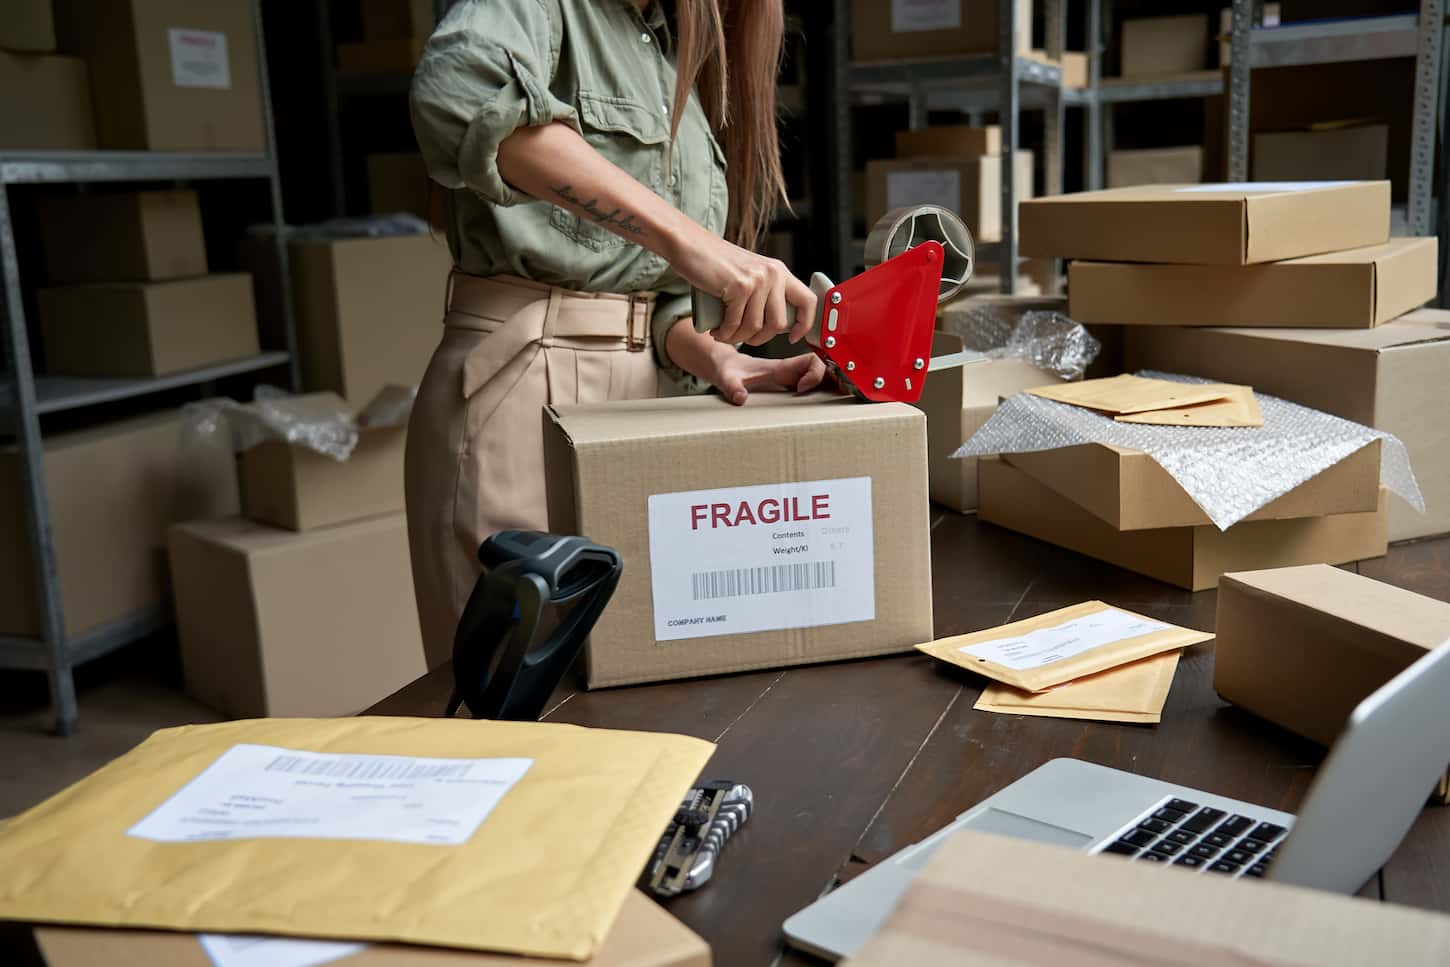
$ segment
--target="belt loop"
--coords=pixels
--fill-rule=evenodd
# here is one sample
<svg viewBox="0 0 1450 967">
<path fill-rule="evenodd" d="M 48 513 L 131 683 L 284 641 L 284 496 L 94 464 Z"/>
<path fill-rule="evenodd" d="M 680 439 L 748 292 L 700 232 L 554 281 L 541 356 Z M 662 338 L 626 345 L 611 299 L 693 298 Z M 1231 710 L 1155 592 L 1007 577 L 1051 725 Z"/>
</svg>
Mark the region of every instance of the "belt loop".
<svg viewBox="0 0 1450 967">
<path fill-rule="evenodd" d="M 649 313 L 650 303 L 647 297 L 630 293 L 628 307 L 627 334 L 627 347 L 630 352 L 643 352 L 647 346 L 649 327 Z M 641 322 L 636 332 L 636 319 L 637 312 Z"/>
<path fill-rule="evenodd" d="M 449 271 L 446 283 L 445 294 L 444 316 L 446 317 L 452 310 L 452 301 L 454 292 L 455 280 L 459 270 L 455 267 Z"/>
<path fill-rule="evenodd" d="M 554 335 L 556 325 L 562 304 L 563 294 L 562 290 L 556 286 L 551 286 L 548 290 L 546 311 L 541 332 L 541 342 L 545 345 L 549 345 Z"/>
</svg>

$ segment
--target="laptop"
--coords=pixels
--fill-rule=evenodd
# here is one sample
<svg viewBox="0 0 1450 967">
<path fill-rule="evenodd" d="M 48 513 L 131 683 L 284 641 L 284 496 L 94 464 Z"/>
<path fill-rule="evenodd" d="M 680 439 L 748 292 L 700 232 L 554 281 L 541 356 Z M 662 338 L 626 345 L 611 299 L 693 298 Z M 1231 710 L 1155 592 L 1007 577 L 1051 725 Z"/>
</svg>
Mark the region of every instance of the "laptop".
<svg viewBox="0 0 1450 967">
<path fill-rule="evenodd" d="M 1450 648 L 1450 641 L 1422 657 L 1360 703 L 1318 772 L 1297 818 L 1291 814 L 1074 759 L 1053 759 L 967 811 L 934 835 L 903 849 L 789 918 L 783 928 L 790 945 L 832 961 L 851 955 L 877 931 L 922 866 L 942 842 L 962 828 L 1065 846 L 1130 862 L 1153 863 L 1197 875 L 1263 879 L 1342 893 L 1354 893 L 1383 866 L 1414 822 L 1450 756 Z"/>
</svg>

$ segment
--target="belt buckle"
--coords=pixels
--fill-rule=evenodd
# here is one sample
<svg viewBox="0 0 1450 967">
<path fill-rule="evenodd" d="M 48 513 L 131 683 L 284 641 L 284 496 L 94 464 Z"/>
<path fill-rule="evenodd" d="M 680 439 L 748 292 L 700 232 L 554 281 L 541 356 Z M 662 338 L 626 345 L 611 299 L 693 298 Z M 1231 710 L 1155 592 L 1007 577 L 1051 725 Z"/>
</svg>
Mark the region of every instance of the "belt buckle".
<svg viewBox="0 0 1450 967">
<path fill-rule="evenodd" d="M 649 324 L 648 320 L 650 303 L 647 298 L 631 293 L 628 298 L 628 312 L 626 341 L 628 350 L 632 352 L 642 352 L 647 348 Z M 636 326 L 637 313 L 640 323 L 637 331 Z"/>
</svg>

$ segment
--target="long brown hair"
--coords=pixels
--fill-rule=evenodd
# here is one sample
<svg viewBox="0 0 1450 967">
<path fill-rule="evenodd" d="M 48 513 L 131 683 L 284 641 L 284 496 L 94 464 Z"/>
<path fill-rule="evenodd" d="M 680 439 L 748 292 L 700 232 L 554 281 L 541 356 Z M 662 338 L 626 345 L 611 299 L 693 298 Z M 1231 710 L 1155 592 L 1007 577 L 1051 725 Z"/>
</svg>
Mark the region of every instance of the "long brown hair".
<svg viewBox="0 0 1450 967">
<path fill-rule="evenodd" d="M 730 212 L 726 236 L 743 247 L 753 248 L 771 221 L 786 193 L 776 125 L 776 85 L 782 51 L 784 16 L 782 0 L 674 0 L 678 36 L 677 79 L 672 116 L 672 140 L 692 89 L 698 93 L 703 109 L 726 154 Z"/>
</svg>

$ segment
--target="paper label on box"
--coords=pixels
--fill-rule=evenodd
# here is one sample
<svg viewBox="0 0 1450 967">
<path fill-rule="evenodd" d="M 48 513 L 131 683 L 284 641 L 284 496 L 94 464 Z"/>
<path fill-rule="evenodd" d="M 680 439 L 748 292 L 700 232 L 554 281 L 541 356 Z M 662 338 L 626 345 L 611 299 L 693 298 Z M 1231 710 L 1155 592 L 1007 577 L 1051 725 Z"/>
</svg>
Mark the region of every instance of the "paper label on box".
<svg viewBox="0 0 1450 967">
<path fill-rule="evenodd" d="M 466 842 L 508 791 L 525 775 L 534 760 L 525 758 L 452 759 L 386 755 L 327 754 L 251 744 L 237 744 L 127 832 L 130 836 L 162 842 L 269 838 L 358 839 L 454 846 Z"/>
<path fill-rule="evenodd" d="M 960 171 L 955 169 L 888 171 L 886 178 L 886 204 L 888 212 L 898 208 L 927 204 L 937 205 L 954 212 L 960 210 L 961 194 L 961 182 Z"/>
<path fill-rule="evenodd" d="M 1114 609 L 1107 609 L 1048 628 L 1037 629 L 1018 636 L 993 640 L 963 647 L 959 651 L 972 657 L 986 660 L 1017 671 L 1042 667 L 1102 646 L 1166 630 L 1173 630 L 1173 626 Z"/>
<path fill-rule="evenodd" d="M 228 42 L 226 33 L 178 28 L 170 28 L 168 32 L 174 85 L 178 87 L 219 89 L 230 89 L 232 85 L 229 63 Z"/>
<path fill-rule="evenodd" d="M 892 0 L 892 31 L 897 33 L 953 29 L 961 28 L 961 0 Z"/>
<path fill-rule="evenodd" d="M 364 944 L 246 935 L 200 934 L 197 939 L 215 967 L 317 967 L 362 951 L 370 945 Z"/>
<path fill-rule="evenodd" d="M 871 477 L 851 478 L 651 495 L 648 504 L 655 639 L 665 641 L 867 621 L 875 619 L 874 556 Z"/>
<path fill-rule="evenodd" d="M 1176 192 L 1183 193 L 1246 192 L 1257 193 L 1307 191 L 1356 184 L 1360 182 L 1341 180 L 1336 181 L 1270 182 L 1252 182 L 1203 184 L 1177 188 Z"/>
</svg>

